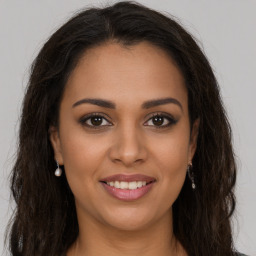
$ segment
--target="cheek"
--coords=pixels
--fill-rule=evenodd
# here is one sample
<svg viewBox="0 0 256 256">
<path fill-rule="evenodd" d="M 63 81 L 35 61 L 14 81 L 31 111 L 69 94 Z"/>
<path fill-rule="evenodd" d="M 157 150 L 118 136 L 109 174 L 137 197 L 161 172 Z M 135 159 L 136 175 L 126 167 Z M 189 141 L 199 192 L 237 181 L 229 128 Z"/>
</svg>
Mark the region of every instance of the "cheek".
<svg viewBox="0 0 256 256">
<path fill-rule="evenodd" d="M 170 205 L 176 200 L 184 183 L 187 168 L 189 152 L 189 133 L 176 133 L 175 136 L 169 136 L 169 139 L 164 140 L 160 143 L 156 143 L 153 150 L 152 156 L 154 156 L 154 161 L 158 170 L 159 182 L 161 183 L 162 189 L 160 193 L 162 193 L 162 197 L 164 201 L 168 200 L 170 203 Z"/>
<path fill-rule="evenodd" d="M 71 127 L 62 131 L 61 143 L 62 153 L 67 179 L 72 190 L 75 193 L 74 189 L 79 189 L 80 186 L 84 190 L 89 189 L 92 184 L 98 179 L 97 172 L 98 168 L 101 161 L 104 156 L 105 149 L 103 147 L 106 145 L 99 139 L 95 140 L 95 135 L 90 135 L 86 134 L 82 128 L 78 130 L 77 125 L 74 129 Z"/>
<path fill-rule="evenodd" d="M 95 140 L 94 136 L 86 136 L 84 132 L 79 132 L 78 130 L 73 134 L 63 133 L 62 146 L 62 152 L 64 161 L 65 171 L 66 176 L 70 187 L 75 197 L 77 204 L 82 208 L 86 207 L 87 210 L 93 210 L 93 205 L 98 201 L 97 194 L 97 187 L 99 175 L 100 165 L 104 156 L 105 149 L 102 148 L 106 145 L 100 140 Z"/>
<path fill-rule="evenodd" d="M 189 134 L 184 132 L 179 131 L 175 133 L 174 133 L 169 136 L 167 136 L 156 143 L 154 143 L 155 147 L 152 147 L 152 155 L 156 156 L 155 157 L 155 160 L 161 168 L 159 169 L 165 170 L 164 174 L 170 174 L 170 176 L 172 172 L 177 172 L 181 169 L 184 169 L 184 166 L 187 166 L 189 153 Z M 165 171 L 168 170 L 170 171 Z"/>
</svg>

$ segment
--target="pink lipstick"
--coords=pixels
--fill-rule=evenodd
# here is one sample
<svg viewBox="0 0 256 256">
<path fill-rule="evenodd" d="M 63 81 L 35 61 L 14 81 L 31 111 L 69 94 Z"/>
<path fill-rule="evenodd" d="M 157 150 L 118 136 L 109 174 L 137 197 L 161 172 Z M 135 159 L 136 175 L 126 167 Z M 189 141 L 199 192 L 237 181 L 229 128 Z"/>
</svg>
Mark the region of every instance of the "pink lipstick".
<svg viewBox="0 0 256 256">
<path fill-rule="evenodd" d="M 156 181 L 156 179 L 152 177 L 140 174 L 131 175 L 117 174 L 118 175 L 109 176 L 102 179 L 100 181 L 105 190 L 112 196 L 120 200 L 127 201 L 131 201 L 136 200 L 142 197 L 150 191 Z"/>
</svg>

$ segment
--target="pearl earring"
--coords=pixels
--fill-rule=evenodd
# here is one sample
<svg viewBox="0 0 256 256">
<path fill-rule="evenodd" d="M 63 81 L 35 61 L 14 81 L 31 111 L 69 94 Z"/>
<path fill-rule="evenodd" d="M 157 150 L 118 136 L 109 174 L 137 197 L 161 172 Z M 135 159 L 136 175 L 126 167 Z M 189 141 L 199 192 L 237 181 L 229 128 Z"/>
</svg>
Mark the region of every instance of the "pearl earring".
<svg viewBox="0 0 256 256">
<path fill-rule="evenodd" d="M 193 167 L 191 162 L 190 162 L 187 169 L 188 176 L 190 179 L 192 183 L 192 189 L 195 190 L 196 188 L 194 177 L 194 172 L 193 174 L 192 167 Z"/>
<path fill-rule="evenodd" d="M 60 177 L 62 175 L 62 171 L 60 167 L 59 166 L 58 160 L 57 162 L 56 160 L 57 168 L 55 171 L 55 176 Z"/>
</svg>

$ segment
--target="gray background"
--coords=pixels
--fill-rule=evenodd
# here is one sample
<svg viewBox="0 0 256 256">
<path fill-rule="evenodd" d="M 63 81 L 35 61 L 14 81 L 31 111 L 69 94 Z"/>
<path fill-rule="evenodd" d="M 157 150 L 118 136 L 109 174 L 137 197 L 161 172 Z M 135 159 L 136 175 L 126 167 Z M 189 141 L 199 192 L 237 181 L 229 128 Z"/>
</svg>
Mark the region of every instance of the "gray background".
<svg viewBox="0 0 256 256">
<path fill-rule="evenodd" d="M 228 112 L 233 130 L 235 151 L 237 156 L 239 171 L 236 191 L 238 201 L 236 214 L 233 220 L 235 244 L 240 251 L 252 256 L 256 256 L 256 177 L 255 173 L 256 137 L 255 133 L 256 121 L 256 105 L 255 101 L 256 87 L 255 81 L 256 63 L 256 0 L 218 0 L 212 1 L 208 0 L 142 0 L 138 2 L 161 11 L 170 13 L 178 17 L 186 28 L 190 31 L 202 42 L 202 46 L 212 65 L 221 87 L 222 96 Z M 9 202 L 8 176 L 12 166 L 15 152 L 20 110 L 24 89 L 27 83 L 29 66 L 44 42 L 54 30 L 76 11 L 80 8 L 95 5 L 104 5 L 107 1 L 57 0 L 46 0 L 42 1 L 28 0 L 0 0 L 0 125 L 1 129 L 0 140 L 0 256 L 2 253 L 5 228 L 13 207 Z M 2 255 L 9 255 L 4 251 Z"/>
</svg>

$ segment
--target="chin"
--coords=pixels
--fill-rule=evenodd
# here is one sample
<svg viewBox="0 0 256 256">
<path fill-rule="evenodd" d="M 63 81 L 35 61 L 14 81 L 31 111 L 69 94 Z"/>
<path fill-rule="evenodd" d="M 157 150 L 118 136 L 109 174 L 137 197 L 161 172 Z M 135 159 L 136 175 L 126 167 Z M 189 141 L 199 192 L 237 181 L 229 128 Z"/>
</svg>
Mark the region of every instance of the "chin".
<svg viewBox="0 0 256 256">
<path fill-rule="evenodd" d="M 156 221 L 150 209 L 149 208 L 147 212 L 134 208 L 130 209 L 121 209 L 117 211 L 113 211 L 108 212 L 109 214 L 106 211 L 103 217 L 102 218 L 105 224 L 111 226 L 111 227 L 119 230 L 128 231 L 136 231 L 145 229 L 149 226 Z"/>
</svg>

